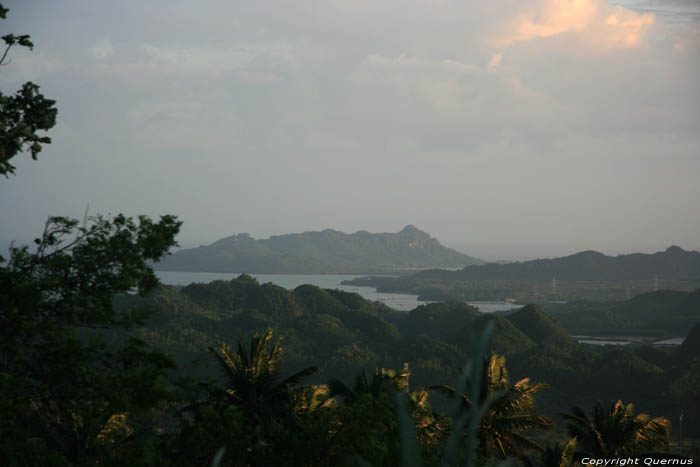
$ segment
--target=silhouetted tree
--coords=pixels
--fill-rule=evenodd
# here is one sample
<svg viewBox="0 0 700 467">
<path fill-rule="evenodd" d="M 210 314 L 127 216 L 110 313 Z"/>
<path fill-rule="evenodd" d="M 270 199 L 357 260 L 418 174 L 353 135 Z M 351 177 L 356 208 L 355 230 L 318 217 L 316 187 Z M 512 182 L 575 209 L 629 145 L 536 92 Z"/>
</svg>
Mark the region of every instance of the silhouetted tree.
<svg viewBox="0 0 700 467">
<path fill-rule="evenodd" d="M 570 414 L 562 414 L 567 421 L 567 428 L 571 436 L 577 438 L 580 454 L 602 457 L 611 457 L 628 454 L 649 452 L 657 450 L 664 450 L 668 449 L 670 423 L 665 417 L 653 417 L 643 413 L 635 415 L 633 404 L 624 405 L 621 400 L 606 405 L 599 401 L 594 407 L 590 416 L 580 407 L 574 407 Z"/>
</svg>

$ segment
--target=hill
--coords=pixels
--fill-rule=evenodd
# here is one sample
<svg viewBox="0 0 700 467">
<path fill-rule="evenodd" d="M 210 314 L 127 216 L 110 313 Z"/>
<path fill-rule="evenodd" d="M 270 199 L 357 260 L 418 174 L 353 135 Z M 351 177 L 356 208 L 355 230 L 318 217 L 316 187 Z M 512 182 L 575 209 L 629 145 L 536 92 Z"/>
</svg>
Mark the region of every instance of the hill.
<svg viewBox="0 0 700 467">
<path fill-rule="evenodd" d="M 585 251 L 559 258 L 535 260 L 505 264 L 490 263 L 485 265 L 476 265 L 468 266 L 459 271 L 423 271 L 415 274 L 415 277 L 426 278 L 449 278 L 455 280 L 508 280 L 549 281 L 555 278 L 562 281 L 619 281 L 659 279 L 666 280 L 700 280 L 700 252 L 684 250 L 676 246 L 671 246 L 664 251 L 651 254 L 638 253 L 614 256 L 608 256 L 595 251 Z"/>
<path fill-rule="evenodd" d="M 693 360 L 697 360 L 700 361 L 700 323 L 690 330 L 690 331 L 683 343 L 674 353 L 673 356 L 674 360 L 681 362 L 685 362 Z"/>
<path fill-rule="evenodd" d="M 453 344 L 464 352 L 468 352 L 473 343 L 474 339 L 478 339 L 488 324 L 494 323 L 493 333 L 489 341 L 488 351 L 508 356 L 514 354 L 520 353 L 532 348 L 535 344 L 532 340 L 505 318 L 491 314 L 483 314 L 469 325 L 455 332 L 446 338 L 446 342 Z"/>
<path fill-rule="evenodd" d="M 609 256 L 593 251 L 585 251 L 564 257 L 503 264 L 493 263 L 467 266 L 460 270 L 449 270 L 431 269 L 395 277 L 365 277 L 345 282 L 354 285 L 374 286 L 381 292 L 400 292 L 418 294 L 422 300 L 439 301 L 458 299 L 463 300 L 493 300 L 513 298 L 520 302 L 543 302 L 580 300 L 617 301 L 642 293 L 661 289 L 691 291 L 700 286 L 700 251 L 687 251 L 673 245 L 664 251 L 651 254 L 636 253 L 627 255 Z"/>
<path fill-rule="evenodd" d="M 506 356 L 509 373 L 514 380 L 527 377 L 549 384 L 549 389 L 538 396 L 538 405 L 545 413 L 556 414 L 569 410 L 573 401 L 590 406 L 598 400 L 616 400 L 623 397 L 645 412 L 665 414 L 685 413 L 688 432 L 700 433 L 700 407 L 688 405 L 699 399 L 700 365 L 698 357 L 700 326 L 694 329 L 680 348 L 673 352 L 666 348 L 638 345 L 620 347 L 579 344 L 565 334 L 558 323 L 565 314 L 558 314 L 554 320 L 536 306 L 528 306 L 506 314 L 483 314 L 466 304 L 454 302 L 428 304 L 407 312 L 394 311 L 382 304 L 364 299 L 357 294 L 303 285 L 291 291 L 271 284 L 261 284 L 249 276 L 242 275 L 234 280 L 191 285 L 182 288 L 162 287 L 146 299 L 135 295 L 118 297 L 117 305 L 125 301 L 153 308 L 160 312 L 138 331 L 138 337 L 173 354 L 179 366 L 191 376 L 216 377 L 218 368 L 206 364 L 211 358 L 207 348 L 222 341 L 233 343 L 242 335 L 271 328 L 284 339 L 284 373 L 311 365 L 319 366 L 323 372 L 309 382 L 322 383 L 330 375 L 349 382 L 363 369 L 370 371 L 375 368 L 402 368 L 404 362 L 410 362 L 412 387 L 449 383 L 457 377 L 474 343 L 489 322 L 495 325 L 488 350 Z M 675 303 L 681 310 L 696 303 L 697 295 L 659 293 L 632 299 L 625 307 L 635 306 L 642 313 L 652 312 L 652 303 L 661 306 Z"/>
<path fill-rule="evenodd" d="M 572 344 L 575 342 L 563 328 L 548 315 L 543 312 L 537 305 L 528 305 L 513 313 L 506 317 L 512 324 L 533 341 L 540 344 L 544 343 L 561 344 Z"/>
<path fill-rule="evenodd" d="M 685 336 L 692 327 L 700 323 L 700 289 L 693 292 L 674 291 L 664 290 L 642 294 L 623 302 L 602 303 L 578 302 L 546 306 L 545 311 L 556 318 L 569 333 L 584 335 L 626 335 L 668 337 Z"/>
<path fill-rule="evenodd" d="M 413 226 L 409 225 L 397 233 L 371 233 L 364 231 L 349 234 L 329 229 L 319 231 L 273 236 L 267 239 L 255 239 L 246 233 L 223 238 L 207 246 L 181 250 L 154 265 L 157 270 L 203 272 L 211 272 L 303 274 L 353 273 L 357 274 L 386 273 L 415 269 L 439 267 L 457 268 L 484 262 L 443 246 L 438 240 Z"/>
</svg>

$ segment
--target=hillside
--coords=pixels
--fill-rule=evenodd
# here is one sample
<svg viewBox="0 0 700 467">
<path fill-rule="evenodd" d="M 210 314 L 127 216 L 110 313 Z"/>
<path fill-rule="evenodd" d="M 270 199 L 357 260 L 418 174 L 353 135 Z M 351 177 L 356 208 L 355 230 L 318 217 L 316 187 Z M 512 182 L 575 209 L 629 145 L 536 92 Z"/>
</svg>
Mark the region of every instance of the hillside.
<svg viewBox="0 0 700 467">
<path fill-rule="evenodd" d="M 538 259 L 529 261 L 504 264 L 491 263 L 484 265 L 469 266 L 459 271 L 424 271 L 416 273 L 415 277 L 430 278 L 436 277 L 463 280 L 509 280 L 548 281 L 554 278 L 563 281 L 607 281 L 660 279 L 669 280 L 695 280 L 700 278 L 700 252 L 684 250 L 676 246 L 671 246 L 664 251 L 651 254 L 638 253 L 614 256 L 608 256 L 595 251 L 585 251 L 564 257 L 549 259 Z"/>
<path fill-rule="evenodd" d="M 563 328 L 548 315 L 543 312 L 537 305 L 528 305 L 507 316 L 507 319 L 517 328 L 533 341 L 539 344 L 548 343 L 569 345 L 575 342 Z"/>
<path fill-rule="evenodd" d="M 572 334 L 591 335 L 626 335 L 668 337 L 685 336 L 692 327 L 700 323 L 700 289 L 693 292 L 671 291 L 665 290 L 642 294 L 623 302 L 603 303 L 579 302 L 546 306 L 545 311 L 556 317 L 563 327 Z"/>
<path fill-rule="evenodd" d="M 558 323 L 563 315 L 552 318 L 536 306 L 530 305 L 505 315 L 483 314 L 463 303 L 438 303 L 421 306 L 410 312 L 395 311 L 378 302 L 371 302 L 356 294 L 306 285 L 291 291 L 269 284 L 261 284 L 251 277 L 243 275 L 234 280 L 190 285 L 181 289 L 162 287 L 143 303 L 159 312 L 137 336 L 172 353 L 180 366 L 190 375 L 216 377 L 216 368 L 191 362 L 208 360 L 207 348 L 222 341 L 233 343 L 242 335 L 271 328 L 283 337 L 285 373 L 311 365 L 319 366 L 322 371 L 312 382 L 323 383 L 328 375 L 350 382 L 362 369 L 370 371 L 374 368 L 401 368 L 404 362 L 410 363 L 412 387 L 449 383 L 458 375 L 474 342 L 489 323 L 495 325 L 488 350 L 506 356 L 509 373 L 514 378 L 528 377 L 549 384 L 549 389 L 538 396 L 538 406 L 552 415 L 569 410 L 572 399 L 588 406 L 598 400 L 623 399 L 636 404 L 639 410 L 664 414 L 685 411 L 688 429 L 700 434 L 700 412 L 683 405 L 690 400 L 697 400 L 700 374 L 698 362 L 698 328 L 691 332 L 685 344 L 673 353 L 666 349 L 649 346 L 631 345 L 625 348 L 579 344 L 564 332 Z M 633 301 L 694 303 L 695 294 L 675 297 L 653 296 Z M 141 297 L 129 296 L 118 299 L 139 302 Z"/>
<path fill-rule="evenodd" d="M 472 265 L 453 271 L 435 269 L 420 271 L 398 277 L 365 277 L 346 282 L 355 285 L 375 286 L 379 291 L 412 293 L 420 295 L 421 299 L 435 301 L 455 299 L 470 300 L 486 300 L 514 298 L 522 302 L 534 302 L 588 300 L 606 301 L 621 300 L 642 293 L 661 289 L 691 291 L 700 286 L 700 251 L 687 251 L 673 245 L 664 251 L 651 254 L 636 253 L 627 255 L 609 256 L 593 251 L 585 251 L 564 257 L 503 264 L 491 263 L 483 265 Z"/>
<path fill-rule="evenodd" d="M 676 361 L 683 362 L 694 360 L 700 361 L 700 323 L 690 330 L 690 331 L 682 345 L 674 352 L 673 357 Z"/>
<path fill-rule="evenodd" d="M 330 229 L 319 231 L 273 236 L 267 239 L 255 239 L 246 233 L 223 238 L 207 246 L 181 250 L 154 265 L 155 269 L 168 271 L 303 274 L 352 273 L 358 274 L 385 273 L 422 268 L 444 267 L 456 268 L 483 263 L 477 259 L 445 247 L 436 239 L 413 226 L 409 225 L 397 233 L 371 233 L 364 231 L 348 234 Z"/>
</svg>

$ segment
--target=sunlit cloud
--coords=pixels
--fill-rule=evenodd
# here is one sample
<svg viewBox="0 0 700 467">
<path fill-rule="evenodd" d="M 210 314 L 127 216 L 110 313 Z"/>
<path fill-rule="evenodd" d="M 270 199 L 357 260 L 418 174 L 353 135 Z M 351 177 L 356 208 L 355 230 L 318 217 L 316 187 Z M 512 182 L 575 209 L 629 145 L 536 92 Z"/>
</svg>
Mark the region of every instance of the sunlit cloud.
<svg viewBox="0 0 700 467">
<path fill-rule="evenodd" d="M 487 65 L 487 69 L 491 71 L 498 69 L 502 61 L 504 53 L 496 53 L 498 54 L 494 54 Z"/>
<path fill-rule="evenodd" d="M 507 47 L 517 43 L 542 38 L 549 38 L 565 34 L 574 34 L 583 41 L 597 49 L 631 48 L 640 45 L 647 29 L 654 23 L 655 17 L 649 13 L 641 14 L 619 6 L 612 6 L 601 0 L 543 0 L 533 5 L 529 3 L 510 20 L 506 22 L 503 32 L 492 41 L 498 47 Z"/>
</svg>

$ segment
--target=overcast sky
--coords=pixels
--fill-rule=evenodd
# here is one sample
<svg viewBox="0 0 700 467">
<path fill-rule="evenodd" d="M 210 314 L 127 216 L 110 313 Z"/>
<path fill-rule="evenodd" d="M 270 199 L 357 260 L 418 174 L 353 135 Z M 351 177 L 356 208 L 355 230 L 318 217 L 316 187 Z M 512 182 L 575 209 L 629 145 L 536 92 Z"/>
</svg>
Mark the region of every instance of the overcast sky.
<svg viewBox="0 0 700 467">
<path fill-rule="evenodd" d="M 14 159 L 18 175 L 0 182 L 0 241 L 31 241 L 50 214 L 81 217 L 88 204 L 91 213 L 176 214 L 185 222 L 179 239 L 182 246 L 205 244 L 234 233 L 247 232 L 256 237 L 329 228 L 345 231 L 395 232 L 410 222 L 448 245 L 487 259 L 521 259 L 565 254 L 588 248 L 610 253 L 659 250 L 672 244 L 700 250 L 700 0 L 628 0 L 619 5 L 596 0 L 473 0 L 123 1 L 3 1 L 11 10 L 0 31 L 31 34 L 34 51 L 11 50 L 11 63 L 0 70 L 0 91 L 11 94 L 27 79 L 39 83 L 46 96 L 57 100 L 58 124 L 50 133 L 53 141 L 34 162 L 25 154 Z"/>
</svg>

